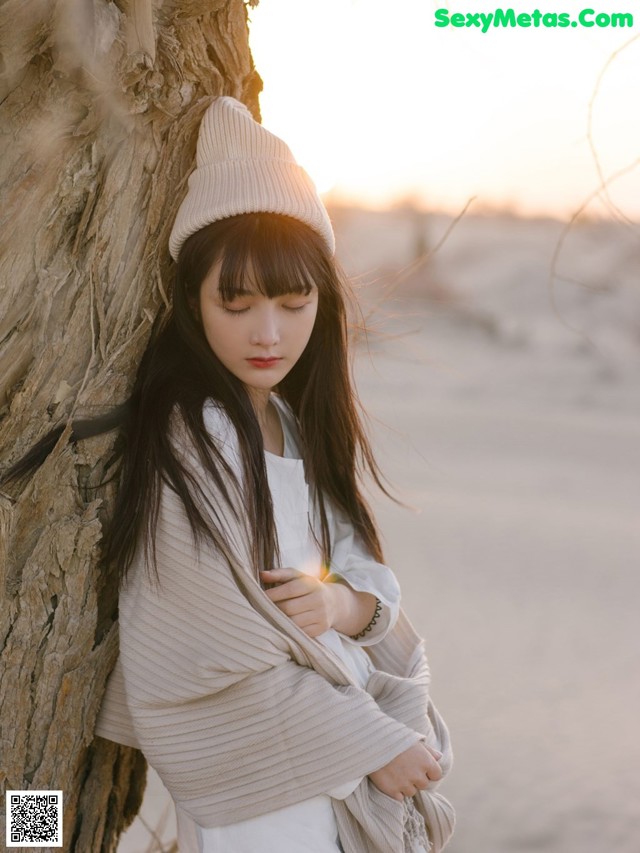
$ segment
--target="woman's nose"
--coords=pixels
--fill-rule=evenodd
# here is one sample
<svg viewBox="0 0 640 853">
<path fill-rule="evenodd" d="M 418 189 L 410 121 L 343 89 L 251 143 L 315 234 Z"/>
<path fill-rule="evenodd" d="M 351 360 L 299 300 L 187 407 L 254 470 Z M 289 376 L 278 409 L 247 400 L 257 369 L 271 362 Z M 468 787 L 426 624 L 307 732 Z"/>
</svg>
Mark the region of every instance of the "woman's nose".
<svg viewBox="0 0 640 853">
<path fill-rule="evenodd" d="M 274 346 L 280 341 L 280 335 L 278 326 L 277 313 L 274 305 L 267 304 L 255 315 L 256 323 L 252 329 L 250 342 L 255 345 L 268 346 Z"/>
</svg>

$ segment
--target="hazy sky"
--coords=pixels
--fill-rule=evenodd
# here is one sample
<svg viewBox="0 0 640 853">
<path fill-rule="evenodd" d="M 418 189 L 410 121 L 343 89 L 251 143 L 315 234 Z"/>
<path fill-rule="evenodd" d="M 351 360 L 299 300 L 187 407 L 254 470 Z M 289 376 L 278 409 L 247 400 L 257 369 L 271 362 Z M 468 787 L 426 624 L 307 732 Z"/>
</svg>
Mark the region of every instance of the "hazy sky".
<svg viewBox="0 0 640 853">
<path fill-rule="evenodd" d="M 322 190 L 332 189 L 340 197 L 375 205 L 415 196 L 428 206 L 457 210 L 472 196 L 479 197 L 475 205 L 509 206 L 520 212 L 568 215 L 600 185 L 587 137 L 589 107 L 599 77 L 612 53 L 636 37 L 607 67 L 593 103 L 593 138 L 606 178 L 640 158 L 640 6 L 631 0 L 599 0 L 513 1 L 516 14 L 535 10 L 577 13 L 581 8 L 636 13 L 633 28 L 491 28 L 484 34 L 479 28 L 435 28 L 435 9 L 448 7 L 451 12 L 490 12 L 497 6 L 479 1 L 379 0 L 262 0 L 257 8 L 250 10 L 252 51 L 265 86 L 261 101 L 264 125 L 284 137 Z M 610 185 L 610 196 L 628 217 L 640 218 L 640 167 Z M 604 206 L 595 201 L 588 210 L 601 215 Z"/>
</svg>

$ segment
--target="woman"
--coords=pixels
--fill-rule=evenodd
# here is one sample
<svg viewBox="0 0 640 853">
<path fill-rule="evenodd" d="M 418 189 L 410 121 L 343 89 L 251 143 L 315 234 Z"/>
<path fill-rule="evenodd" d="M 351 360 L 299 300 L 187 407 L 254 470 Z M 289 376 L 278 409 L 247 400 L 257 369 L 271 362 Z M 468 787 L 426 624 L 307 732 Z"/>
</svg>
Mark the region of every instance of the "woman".
<svg viewBox="0 0 640 853">
<path fill-rule="evenodd" d="M 428 671 L 421 642 L 400 610 L 398 583 L 383 561 L 375 522 L 358 486 L 359 473 L 367 468 L 380 486 L 376 464 L 358 418 L 348 368 L 344 288 L 333 259 L 334 239 L 329 218 L 311 182 L 284 143 L 255 122 L 242 103 L 221 96 L 205 112 L 198 139 L 197 164 L 171 233 L 170 250 L 178 265 L 172 308 L 148 346 L 129 402 L 110 418 L 74 425 L 75 439 L 120 426 L 122 467 L 118 496 L 104 557 L 123 569 L 119 613 L 120 657 L 108 684 L 96 734 L 142 749 L 177 803 L 180 851 L 355 853 L 441 850 L 454 828 L 451 806 L 433 789 L 452 764 L 447 730 L 428 697 Z M 33 456 L 12 473 L 22 473 L 37 458 Z"/>
</svg>

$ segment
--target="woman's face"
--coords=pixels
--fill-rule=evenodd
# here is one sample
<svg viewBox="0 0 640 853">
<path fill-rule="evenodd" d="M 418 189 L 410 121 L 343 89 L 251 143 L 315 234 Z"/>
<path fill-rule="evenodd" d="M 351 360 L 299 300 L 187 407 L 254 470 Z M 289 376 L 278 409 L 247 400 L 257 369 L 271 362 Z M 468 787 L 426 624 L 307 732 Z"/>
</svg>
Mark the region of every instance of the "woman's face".
<svg viewBox="0 0 640 853">
<path fill-rule="evenodd" d="M 248 279 L 246 293 L 236 296 L 231 302 L 223 303 L 218 288 L 220 264 L 216 264 L 203 281 L 200 292 L 200 314 L 205 335 L 211 349 L 228 370 L 250 390 L 271 390 L 285 377 L 301 356 L 311 336 L 317 312 L 319 294 L 315 286 L 308 295 L 296 293 L 270 298 L 259 292 Z"/>
</svg>

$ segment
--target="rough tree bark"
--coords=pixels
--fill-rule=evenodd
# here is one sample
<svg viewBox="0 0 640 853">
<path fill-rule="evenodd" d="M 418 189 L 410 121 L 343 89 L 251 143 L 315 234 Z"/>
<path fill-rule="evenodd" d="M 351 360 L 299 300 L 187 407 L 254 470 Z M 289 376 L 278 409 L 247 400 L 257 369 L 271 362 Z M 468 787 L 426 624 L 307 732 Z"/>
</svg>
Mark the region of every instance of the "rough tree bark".
<svg viewBox="0 0 640 853">
<path fill-rule="evenodd" d="M 0 96 L 0 236 L 0 442 L 4 463 L 13 461 L 48 430 L 73 416 L 97 413 L 126 398 L 153 321 L 170 291 L 172 270 L 167 247 L 168 234 L 193 161 L 197 126 L 211 96 L 224 93 L 245 101 L 257 117 L 260 82 L 248 48 L 246 4 L 236 0 L 6 0 L 0 10 L 0 36 L 4 76 Z M 104 684 L 117 656 L 117 580 L 99 569 L 99 545 L 114 487 L 95 488 L 109 473 L 113 434 L 70 447 L 63 438 L 41 469 L 25 484 L 0 495 L 0 776 L 4 811 L 5 789 L 62 789 L 64 793 L 64 850 L 111 851 L 140 806 L 147 768 L 140 753 L 92 736 Z"/>
</svg>

